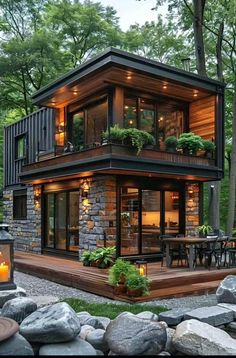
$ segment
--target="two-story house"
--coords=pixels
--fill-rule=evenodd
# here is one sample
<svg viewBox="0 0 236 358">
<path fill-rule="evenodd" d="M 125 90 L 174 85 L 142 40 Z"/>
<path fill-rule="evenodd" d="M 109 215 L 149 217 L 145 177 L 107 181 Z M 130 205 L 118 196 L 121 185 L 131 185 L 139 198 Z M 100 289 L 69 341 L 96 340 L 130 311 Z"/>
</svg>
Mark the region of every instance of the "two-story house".
<svg viewBox="0 0 236 358">
<path fill-rule="evenodd" d="M 76 256 L 85 249 L 92 249 L 99 245 L 116 245 L 118 257 L 157 257 L 160 250 L 160 235 L 167 234 L 173 235 L 193 233 L 202 220 L 203 182 L 220 180 L 223 176 L 224 84 L 204 77 L 113 48 L 109 49 L 36 92 L 33 96 L 33 103 L 42 108 L 5 129 L 5 148 L 4 167 L 5 179 L 4 200 L 5 221 L 10 224 L 10 231 L 16 239 L 16 247 L 20 250 Z M 166 138 L 173 136 L 178 138 L 185 132 L 192 132 L 206 140 L 214 141 L 215 149 L 211 158 L 205 157 L 204 150 L 187 154 L 180 150 L 169 153 L 165 144 Z M 114 128 L 136 128 L 154 136 L 154 144 L 143 148 L 140 153 L 124 140 L 117 143 L 112 136 Z M 108 134 L 103 141 L 104 132 Z"/>
</svg>

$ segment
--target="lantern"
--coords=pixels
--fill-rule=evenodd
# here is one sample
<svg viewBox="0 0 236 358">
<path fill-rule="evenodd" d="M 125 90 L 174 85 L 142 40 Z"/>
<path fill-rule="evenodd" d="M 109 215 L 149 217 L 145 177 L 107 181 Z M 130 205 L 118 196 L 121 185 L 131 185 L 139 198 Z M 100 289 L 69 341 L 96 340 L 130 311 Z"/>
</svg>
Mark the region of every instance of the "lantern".
<svg viewBox="0 0 236 358">
<path fill-rule="evenodd" d="M 13 239 L 12 235 L 9 234 L 8 229 L 8 225 L 4 224 L 0 224 L 0 290 L 9 290 L 16 289 L 16 286 L 13 281 L 13 271 L 14 269 L 13 264 L 14 246 L 13 248 L 14 243 L 14 239 Z"/>
<path fill-rule="evenodd" d="M 138 269 L 140 276 L 147 276 L 147 261 L 143 260 L 139 260 L 141 261 L 136 261 L 135 264 L 137 269 Z"/>
</svg>

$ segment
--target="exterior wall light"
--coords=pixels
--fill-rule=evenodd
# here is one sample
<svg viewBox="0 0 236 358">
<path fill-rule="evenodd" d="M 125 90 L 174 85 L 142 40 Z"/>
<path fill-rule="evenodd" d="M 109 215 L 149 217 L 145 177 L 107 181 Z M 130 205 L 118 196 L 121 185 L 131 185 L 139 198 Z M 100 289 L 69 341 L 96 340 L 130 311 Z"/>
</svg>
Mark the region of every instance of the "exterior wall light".
<svg viewBox="0 0 236 358">
<path fill-rule="evenodd" d="M 40 206 L 41 189 L 40 187 L 36 187 L 34 191 L 35 204 L 38 209 Z"/>
<path fill-rule="evenodd" d="M 86 181 L 83 181 L 80 187 L 81 189 L 81 195 L 83 198 L 87 198 L 88 196 L 88 194 L 90 187 L 88 180 L 84 180 Z"/>
</svg>

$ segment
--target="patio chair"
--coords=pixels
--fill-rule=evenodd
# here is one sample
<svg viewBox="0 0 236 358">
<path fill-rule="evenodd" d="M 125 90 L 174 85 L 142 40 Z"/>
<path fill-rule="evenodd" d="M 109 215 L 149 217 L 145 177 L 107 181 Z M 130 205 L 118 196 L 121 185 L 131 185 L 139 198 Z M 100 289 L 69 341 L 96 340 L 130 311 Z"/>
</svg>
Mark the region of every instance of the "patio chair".
<svg viewBox="0 0 236 358">
<path fill-rule="evenodd" d="M 214 258 L 216 268 L 219 269 L 221 269 L 220 268 L 222 257 L 224 253 L 223 242 L 219 240 L 219 236 L 212 235 L 208 235 L 207 238 L 212 240 L 213 239 L 215 240 L 208 243 L 206 242 L 207 247 L 203 249 L 204 262 L 204 266 L 210 270 L 213 259 Z"/>
<path fill-rule="evenodd" d="M 163 254 L 161 260 L 161 267 L 162 267 L 164 263 L 164 259 L 166 256 L 166 245 L 164 241 L 161 239 L 168 238 L 173 238 L 174 236 L 166 234 L 161 234 L 160 236 L 159 234 L 159 238 L 161 245 L 160 244 L 161 248 L 161 253 Z"/>
</svg>

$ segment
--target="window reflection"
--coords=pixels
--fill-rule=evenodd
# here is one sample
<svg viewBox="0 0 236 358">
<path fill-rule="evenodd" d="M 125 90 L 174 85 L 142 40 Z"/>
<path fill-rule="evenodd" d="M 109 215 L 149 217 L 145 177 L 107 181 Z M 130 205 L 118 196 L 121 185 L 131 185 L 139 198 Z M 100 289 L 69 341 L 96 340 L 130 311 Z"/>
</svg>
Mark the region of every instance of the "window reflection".
<svg viewBox="0 0 236 358">
<path fill-rule="evenodd" d="M 140 104 L 140 129 L 145 131 L 155 136 L 155 106 L 153 102 L 148 100 L 141 99 Z"/>
<path fill-rule="evenodd" d="M 124 105 L 124 127 L 127 128 L 137 128 L 137 117 L 136 98 L 125 98 Z"/>
<path fill-rule="evenodd" d="M 102 132 L 106 130 L 107 128 L 107 100 L 105 100 L 105 101 L 101 103 L 87 109 L 87 128 L 86 143 L 88 147 L 93 146 L 100 145 L 102 140 Z"/>
</svg>

